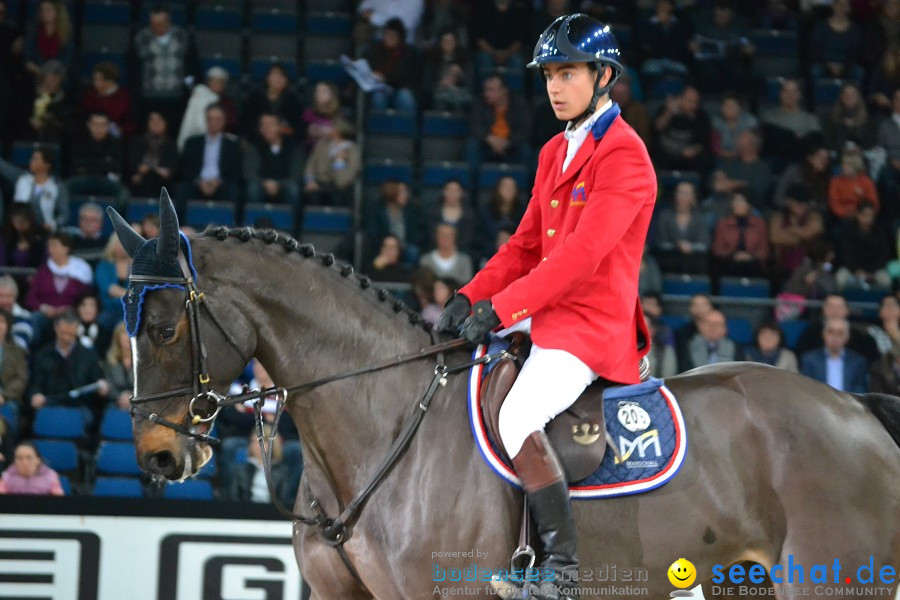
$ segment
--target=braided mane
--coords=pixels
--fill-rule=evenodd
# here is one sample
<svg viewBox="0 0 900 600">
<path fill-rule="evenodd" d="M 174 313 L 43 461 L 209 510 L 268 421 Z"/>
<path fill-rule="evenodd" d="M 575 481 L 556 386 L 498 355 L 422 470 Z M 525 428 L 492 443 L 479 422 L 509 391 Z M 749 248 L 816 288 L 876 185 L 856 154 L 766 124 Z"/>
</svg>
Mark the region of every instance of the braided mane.
<svg viewBox="0 0 900 600">
<path fill-rule="evenodd" d="M 208 227 L 201 235 L 223 241 L 233 238 L 245 243 L 255 239 L 270 245 L 281 246 L 286 253 L 299 253 L 302 257 L 314 260 L 330 270 L 336 270 L 343 277 L 348 279 L 354 277 L 363 293 L 369 290 L 376 294 L 378 300 L 385 303 L 392 302 L 391 307 L 395 313 L 406 315 L 410 324 L 430 332 L 433 326 L 424 320 L 420 314 L 398 298 L 394 297 L 388 290 L 374 285 L 368 276 L 356 274 L 352 265 L 338 261 L 332 253 L 318 252 L 312 244 L 302 243 L 290 236 L 271 229 L 257 229 L 250 227 Z"/>
</svg>

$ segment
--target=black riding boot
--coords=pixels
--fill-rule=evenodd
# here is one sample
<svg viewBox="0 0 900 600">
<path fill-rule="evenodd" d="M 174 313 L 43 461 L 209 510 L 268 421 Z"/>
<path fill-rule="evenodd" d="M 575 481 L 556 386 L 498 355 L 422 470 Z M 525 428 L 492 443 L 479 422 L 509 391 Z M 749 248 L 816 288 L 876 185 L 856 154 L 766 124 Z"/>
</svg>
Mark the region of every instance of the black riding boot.
<svg viewBox="0 0 900 600">
<path fill-rule="evenodd" d="M 536 581 L 526 583 L 515 592 L 505 598 L 542 600 L 569 600 L 578 598 L 578 561 L 576 557 L 576 531 L 569 498 L 568 488 L 561 465 L 544 431 L 532 433 L 512 460 L 514 468 L 522 481 L 543 547 L 543 558 Z M 553 575 L 550 581 L 549 569 Z M 508 590 L 513 586 L 505 586 Z"/>
</svg>

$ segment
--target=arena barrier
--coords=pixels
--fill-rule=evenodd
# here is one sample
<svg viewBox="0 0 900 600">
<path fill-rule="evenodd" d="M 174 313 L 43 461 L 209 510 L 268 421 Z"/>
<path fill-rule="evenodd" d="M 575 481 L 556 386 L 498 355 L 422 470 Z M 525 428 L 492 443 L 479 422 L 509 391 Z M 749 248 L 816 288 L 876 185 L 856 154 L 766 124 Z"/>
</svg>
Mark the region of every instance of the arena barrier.
<svg viewBox="0 0 900 600">
<path fill-rule="evenodd" d="M 252 598 L 262 600 L 305 600 L 310 595 L 300 576 L 291 542 L 291 523 L 279 517 L 271 506 L 229 503 L 80 497 L 62 498 L 0 496 L 0 599 L 105 600 L 225 600 L 235 598 Z"/>
</svg>

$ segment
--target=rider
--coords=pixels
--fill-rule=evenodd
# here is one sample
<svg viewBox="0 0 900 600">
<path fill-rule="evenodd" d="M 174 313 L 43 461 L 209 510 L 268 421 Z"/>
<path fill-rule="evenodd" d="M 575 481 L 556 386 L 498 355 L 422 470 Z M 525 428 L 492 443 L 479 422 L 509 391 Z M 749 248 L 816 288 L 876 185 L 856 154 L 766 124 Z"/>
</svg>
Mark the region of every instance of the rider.
<svg viewBox="0 0 900 600">
<path fill-rule="evenodd" d="M 565 131 L 550 139 L 541 151 L 531 200 L 515 234 L 470 282 L 450 298 L 438 323 L 439 330 L 454 331 L 462 324 L 462 335 L 477 344 L 496 326 L 530 329 L 534 346 L 499 413 L 499 435 L 522 482 L 545 550 L 541 567 L 553 569 L 554 580 L 518 590 L 515 597 L 554 600 L 576 597 L 562 582 L 577 581 L 578 563 L 575 552 L 575 528 L 563 470 L 543 430 L 551 418 L 568 408 L 597 377 L 622 384 L 639 383 L 639 361 L 650 348 L 638 296 L 639 265 L 657 193 L 655 173 L 644 144 L 607 95 L 623 69 L 616 41 L 609 27 L 582 13 L 557 18 L 540 36 L 529 67 L 541 69 L 556 118 L 568 122 Z"/>
</svg>

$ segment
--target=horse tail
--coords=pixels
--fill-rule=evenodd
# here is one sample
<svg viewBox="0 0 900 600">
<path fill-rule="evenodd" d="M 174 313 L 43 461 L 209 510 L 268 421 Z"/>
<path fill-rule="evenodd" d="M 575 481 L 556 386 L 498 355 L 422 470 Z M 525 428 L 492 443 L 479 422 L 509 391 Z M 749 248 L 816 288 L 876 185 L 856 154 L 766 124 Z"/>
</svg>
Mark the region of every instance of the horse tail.
<svg viewBox="0 0 900 600">
<path fill-rule="evenodd" d="M 887 430 L 897 445 L 900 446 L 900 397 L 879 393 L 869 393 L 865 394 L 854 394 L 876 417 Z"/>
</svg>

